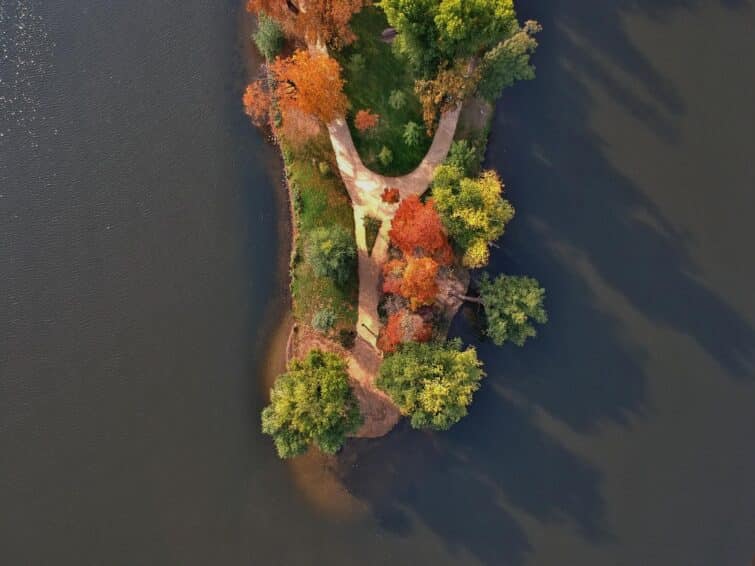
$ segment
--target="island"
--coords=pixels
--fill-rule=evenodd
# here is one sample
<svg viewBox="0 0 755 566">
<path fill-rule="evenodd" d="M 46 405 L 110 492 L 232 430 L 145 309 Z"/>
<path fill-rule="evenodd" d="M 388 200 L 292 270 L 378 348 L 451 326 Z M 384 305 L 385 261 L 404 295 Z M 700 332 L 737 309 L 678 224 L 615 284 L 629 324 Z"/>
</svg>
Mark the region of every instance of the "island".
<svg viewBox="0 0 755 566">
<path fill-rule="evenodd" d="M 517 274 L 490 274 L 480 270 L 488 264 L 491 249 L 515 214 L 498 173 L 482 168 L 495 101 L 506 87 L 535 77 L 531 60 L 540 26 L 536 21 L 519 22 L 511 0 L 249 0 L 247 10 L 258 18 L 252 40 L 266 60 L 243 94 L 243 108 L 254 124 L 270 133 L 283 158 L 292 222 L 290 286 L 294 322 L 287 347 L 288 367 L 271 388 L 270 404 L 262 412 L 262 431 L 271 436 L 282 459 L 303 454 L 313 446 L 329 455 L 338 452 L 348 437 L 377 437 L 387 434 L 403 416 L 417 429 L 446 430 L 464 418 L 485 374 L 475 349 L 447 336 L 451 321 L 466 301 L 484 308 L 484 334 L 494 343 L 523 345 L 547 319 L 544 291 L 535 279 Z"/>
</svg>

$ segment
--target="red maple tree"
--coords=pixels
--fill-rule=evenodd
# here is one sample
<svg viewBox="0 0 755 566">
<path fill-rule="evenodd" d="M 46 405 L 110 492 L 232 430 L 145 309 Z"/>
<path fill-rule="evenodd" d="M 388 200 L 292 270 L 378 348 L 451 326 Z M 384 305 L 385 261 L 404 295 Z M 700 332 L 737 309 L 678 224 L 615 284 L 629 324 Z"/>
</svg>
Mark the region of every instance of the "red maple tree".
<svg viewBox="0 0 755 566">
<path fill-rule="evenodd" d="M 442 222 L 434 206 L 432 198 L 423 204 L 418 197 L 414 195 L 402 200 L 393 219 L 389 235 L 392 243 L 407 256 L 429 256 L 442 265 L 449 265 L 453 260 L 453 253 L 443 228 Z"/>
<path fill-rule="evenodd" d="M 400 193 L 398 188 L 385 188 L 381 196 L 381 200 L 386 203 L 393 204 L 397 203 L 400 199 Z"/>
<path fill-rule="evenodd" d="M 251 83 L 247 86 L 242 99 L 245 113 L 247 114 L 255 125 L 260 126 L 267 122 L 271 105 L 271 98 L 267 91 L 263 89 L 262 81 L 258 81 Z"/>
<path fill-rule="evenodd" d="M 380 117 L 378 114 L 372 113 L 370 109 L 364 109 L 358 111 L 354 119 L 354 124 L 357 130 L 361 132 L 366 132 L 377 127 Z"/>
<path fill-rule="evenodd" d="M 377 345 L 384 353 L 394 353 L 401 343 L 413 341 L 420 342 L 428 342 L 432 337 L 433 330 L 431 324 L 427 322 L 419 315 L 406 310 L 402 310 L 395 313 L 390 316 L 378 339 Z"/>
</svg>

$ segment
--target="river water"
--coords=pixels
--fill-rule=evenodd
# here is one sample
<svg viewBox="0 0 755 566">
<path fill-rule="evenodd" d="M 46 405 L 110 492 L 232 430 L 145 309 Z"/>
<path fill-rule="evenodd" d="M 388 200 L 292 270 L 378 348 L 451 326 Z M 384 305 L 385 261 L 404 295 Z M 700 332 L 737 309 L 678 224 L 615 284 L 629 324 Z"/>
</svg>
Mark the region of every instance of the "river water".
<svg viewBox="0 0 755 566">
<path fill-rule="evenodd" d="M 0 0 L 0 502 L 0 564 L 20 564 L 239 564 L 744 565 L 755 552 L 755 368 L 755 264 L 752 259 L 755 170 L 755 10 L 748 0 L 630 0 L 606 1 L 521 0 L 520 14 L 543 22 L 537 80 L 510 90 L 499 105 L 487 161 L 501 172 L 518 214 L 491 262 L 493 270 L 536 275 L 547 289 L 551 322 L 525 350 L 478 345 L 489 375 L 467 420 L 443 436 L 400 429 L 382 440 L 351 442 L 335 462 L 280 463 L 258 429 L 266 379 L 278 362 L 270 359 L 270 337 L 285 314 L 286 283 L 277 259 L 287 253 L 285 208 L 276 153 L 246 122 L 238 106 L 244 75 L 238 40 L 238 2 Z M 456 324 L 456 332 L 476 342 L 472 315 Z"/>
</svg>

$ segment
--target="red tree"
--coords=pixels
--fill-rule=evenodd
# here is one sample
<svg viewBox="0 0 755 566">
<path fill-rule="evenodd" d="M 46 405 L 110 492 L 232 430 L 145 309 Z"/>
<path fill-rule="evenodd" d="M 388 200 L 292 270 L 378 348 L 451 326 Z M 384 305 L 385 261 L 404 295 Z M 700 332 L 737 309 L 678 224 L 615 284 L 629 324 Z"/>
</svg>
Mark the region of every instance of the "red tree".
<svg viewBox="0 0 755 566">
<path fill-rule="evenodd" d="M 378 339 L 378 346 L 384 353 L 391 353 L 395 351 L 399 344 L 411 341 L 422 342 L 428 342 L 432 337 L 432 326 L 419 315 L 410 312 L 406 310 L 402 310 L 391 315 L 389 318 Z"/>
<path fill-rule="evenodd" d="M 373 129 L 378 125 L 380 117 L 378 114 L 372 113 L 370 109 L 359 110 L 356 115 L 354 120 L 354 124 L 357 130 L 361 132 L 366 132 Z"/>
<path fill-rule="evenodd" d="M 397 203 L 400 199 L 400 194 L 399 189 L 395 188 L 385 188 L 381 196 L 381 200 L 386 203 L 391 204 Z"/>
<path fill-rule="evenodd" d="M 261 81 L 255 81 L 247 86 L 242 99 L 245 112 L 256 126 L 262 126 L 268 119 L 271 103 L 270 95 L 264 90 Z"/>
<path fill-rule="evenodd" d="M 442 222 L 434 206 L 432 199 L 423 204 L 417 196 L 410 196 L 402 201 L 393 219 L 389 235 L 392 243 L 406 255 L 417 256 L 423 255 L 433 257 L 439 264 L 448 265 L 453 261 L 453 253 L 443 228 Z"/>
<path fill-rule="evenodd" d="M 387 262 L 383 267 L 383 277 L 384 275 L 383 292 L 385 293 L 400 294 L 401 290 L 401 284 L 406 266 L 406 261 L 395 259 Z"/>
</svg>

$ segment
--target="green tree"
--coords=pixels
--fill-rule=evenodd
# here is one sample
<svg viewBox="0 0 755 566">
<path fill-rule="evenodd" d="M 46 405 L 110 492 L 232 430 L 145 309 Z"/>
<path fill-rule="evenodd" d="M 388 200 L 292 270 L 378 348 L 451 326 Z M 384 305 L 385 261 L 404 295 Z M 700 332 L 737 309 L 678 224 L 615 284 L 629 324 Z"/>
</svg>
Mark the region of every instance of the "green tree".
<svg viewBox="0 0 755 566">
<path fill-rule="evenodd" d="M 461 168 L 449 165 L 443 165 L 436 170 L 433 182 L 433 196 L 436 208 L 449 234 L 464 251 L 462 262 L 466 267 L 477 268 L 486 265 L 489 259 L 489 244 L 502 235 L 506 225 L 515 215 L 514 207 L 502 197 L 503 186 L 495 171 L 485 171 L 477 178 L 466 178 Z"/>
<path fill-rule="evenodd" d="M 310 445 L 314 444 L 327 454 L 334 454 L 341 448 L 347 435 L 356 431 L 363 422 L 356 398 L 349 384 L 345 361 L 337 355 L 317 350 L 311 350 L 305 359 L 292 361 L 287 372 L 278 377 L 271 391 L 271 403 L 262 411 L 262 431 L 272 437 L 280 458 L 289 458 L 305 453 Z"/>
<path fill-rule="evenodd" d="M 513 0 L 380 0 L 379 5 L 384 11 L 391 26 L 400 32 L 395 44 L 397 49 L 408 57 L 425 78 L 434 74 L 442 63 L 447 64 L 458 58 L 465 58 L 482 53 L 515 32 L 518 28 Z"/>
<path fill-rule="evenodd" d="M 399 110 L 405 106 L 406 102 L 406 94 L 402 91 L 397 89 L 392 91 L 389 96 L 389 105 L 395 110 Z"/>
<path fill-rule="evenodd" d="M 535 68 L 530 63 L 530 58 L 539 44 L 533 35 L 543 29 L 536 21 L 527 21 L 519 31 L 496 46 L 484 55 L 482 62 L 482 71 L 483 77 L 479 87 L 480 94 L 489 100 L 494 100 L 500 96 L 502 91 L 519 80 L 532 80 L 535 76 Z"/>
<path fill-rule="evenodd" d="M 379 161 L 382 165 L 387 167 L 392 162 L 393 158 L 393 153 L 387 146 L 383 146 L 377 157 Z"/>
<path fill-rule="evenodd" d="M 461 170 L 467 176 L 479 173 L 481 158 L 480 153 L 467 139 L 461 139 L 453 142 L 445 162 L 445 164 Z"/>
<path fill-rule="evenodd" d="M 311 233 L 309 244 L 307 248 L 307 257 L 316 275 L 323 277 L 330 277 L 339 285 L 346 283 L 354 272 L 354 263 L 356 256 L 356 250 L 353 236 L 340 226 L 318 228 Z"/>
<path fill-rule="evenodd" d="M 483 304 L 485 308 L 487 323 L 486 333 L 497 346 L 509 341 L 522 347 L 527 339 L 538 335 L 531 321 L 544 324 L 548 321 L 547 313 L 544 307 L 545 291 L 534 278 L 502 275 L 492 280 L 485 272 L 480 282 L 480 298 L 461 297 Z"/>
<path fill-rule="evenodd" d="M 334 327 L 337 317 L 332 308 L 326 307 L 315 312 L 312 319 L 312 326 L 320 332 L 325 333 L 332 329 Z"/>
<path fill-rule="evenodd" d="M 366 64 L 366 60 L 364 56 L 360 53 L 353 53 L 349 59 L 347 67 L 353 77 L 357 75 L 364 70 Z"/>
<path fill-rule="evenodd" d="M 272 18 L 268 16 L 263 12 L 260 12 L 258 16 L 258 26 L 257 31 L 252 34 L 252 38 L 258 49 L 267 60 L 272 60 L 278 53 L 282 47 L 284 38 L 282 30 L 279 24 Z"/>
<path fill-rule="evenodd" d="M 415 122 L 411 121 L 404 126 L 402 137 L 405 144 L 410 147 L 413 147 L 419 144 L 423 133 L 421 126 Z"/>
<path fill-rule="evenodd" d="M 447 430 L 465 416 L 481 380 L 485 375 L 475 349 L 471 347 L 463 350 L 459 339 L 441 343 L 420 343 L 412 342 L 401 345 L 396 353 L 387 357 L 381 366 L 377 384 L 379 388 L 388 393 L 404 415 L 409 415 L 412 427 L 419 429 Z"/>
</svg>

